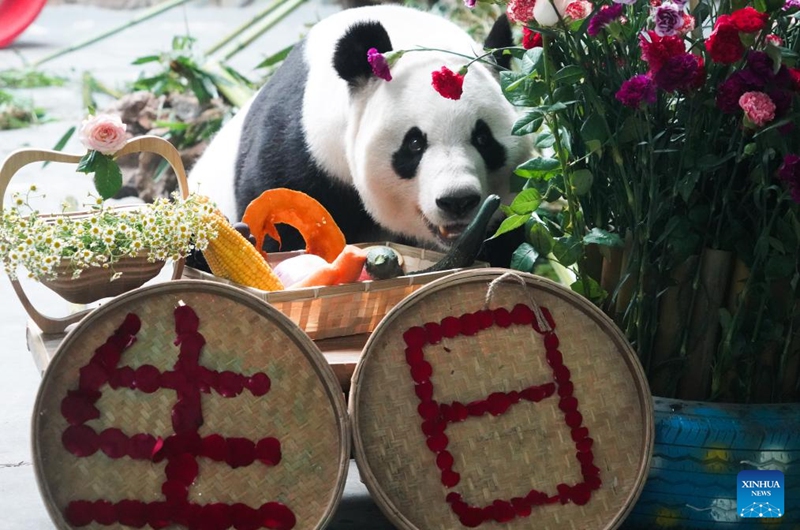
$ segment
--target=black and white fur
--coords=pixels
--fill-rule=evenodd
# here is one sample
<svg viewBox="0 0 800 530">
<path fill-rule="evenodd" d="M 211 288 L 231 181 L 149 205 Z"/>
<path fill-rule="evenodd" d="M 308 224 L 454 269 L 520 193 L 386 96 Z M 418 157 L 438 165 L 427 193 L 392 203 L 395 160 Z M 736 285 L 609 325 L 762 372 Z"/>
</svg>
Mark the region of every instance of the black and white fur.
<svg viewBox="0 0 800 530">
<path fill-rule="evenodd" d="M 391 239 L 446 249 L 475 213 L 482 200 L 492 192 L 508 199 L 510 174 L 531 152 L 527 138 L 510 135 L 517 113 L 502 95 L 494 67 L 476 62 L 469 67 L 461 100 L 445 100 L 431 86 L 431 73 L 445 65 L 456 72 L 468 59 L 447 53 L 420 51 L 406 53 L 391 69 L 393 80 L 388 82 L 374 76 L 366 59 L 369 47 L 385 53 L 393 49 L 440 48 L 474 58 L 484 50 L 456 25 L 438 16 L 398 6 L 373 6 L 342 11 L 316 24 L 264 87 L 220 132 L 192 171 L 191 179 L 200 192 L 209 195 L 230 219 L 240 219 L 247 204 L 267 188 L 286 187 L 302 191 L 319 200 L 330 212 L 350 243 Z M 489 36 L 487 46 L 511 46 L 511 31 L 503 18 Z M 282 229 L 283 251 L 304 247 L 296 232 Z"/>
</svg>

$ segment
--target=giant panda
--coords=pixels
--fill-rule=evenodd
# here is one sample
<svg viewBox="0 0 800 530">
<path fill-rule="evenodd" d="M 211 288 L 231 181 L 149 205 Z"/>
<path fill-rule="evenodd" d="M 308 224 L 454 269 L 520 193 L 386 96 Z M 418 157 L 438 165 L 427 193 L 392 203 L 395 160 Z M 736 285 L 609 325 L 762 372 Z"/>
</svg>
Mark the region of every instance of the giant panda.
<svg viewBox="0 0 800 530">
<path fill-rule="evenodd" d="M 443 98 L 432 86 L 432 72 L 446 66 L 455 73 L 472 58 L 484 54 L 484 49 L 459 27 L 440 16 L 400 6 L 373 6 L 344 10 L 317 23 L 253 99 L 220 131 L 192 171 L 190 179 L 198 191 L 210 196 L 230 219 L 240 219 L 248 203 L 269 188 L 286 187 L 305 192 L 321 202 L 340 226 L 348 243 L 390 240 L 446 250 L 467 225 L 486 196 L 494 192 L 507 200 L 512 170 L 530 155 L 529 139 L 510 134 L 518 112 L 505 100 L 499 85 L 498 66 L 474 61 L 465 76 L 462 96 L 457 100 Z M 391 82 L 372 75 L 366 51 L 412 50 L 420 47 L 451 51 L 407 51 L 391 68 Z M 509 22 L 502 16 L 487 37 L 486 47 L 512 46 Z M 282 250 L 304 248 L 298 233 L 281 224 Z M 508 56 L 499 56 L 497 63 L 508 62 Z M 508 256 L 492 262 L 502 265 Z"/>
</svg>

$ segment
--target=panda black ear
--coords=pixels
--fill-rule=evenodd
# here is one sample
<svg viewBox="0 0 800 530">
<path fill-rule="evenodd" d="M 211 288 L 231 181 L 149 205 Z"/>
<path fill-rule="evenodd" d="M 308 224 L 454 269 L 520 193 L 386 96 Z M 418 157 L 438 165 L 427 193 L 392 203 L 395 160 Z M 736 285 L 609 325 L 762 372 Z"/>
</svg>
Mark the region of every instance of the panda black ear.
<svg viewBox="0 0 800 530">
<path fill-rule="evenodd" d="M 368 49 L 375 48 L 381 53 L 386 53 L 392 50 L 392 45 L 388 34 L 383 26 L 379 22 L 369 21 L 356 23 L 349 28 L 339 40 L 336 45 L 333 57 L 333 66 L 341 78 L 348 82 L 351 87 L 357 87 L 369 79 L 372 75 L 372 69 L 367 60 Z"/>
<path fill-rule="evenodd" d="M 495 22 L 484 43 L 485 48 L 500 48 L 513 46 L 513 38 L 511 28 L 507 16 L 503 13 Z M 511 56 L 502 52 L 496 52 L 493 56 L 498 66 L 508 69 L 510 65 Z"/>
</svg>

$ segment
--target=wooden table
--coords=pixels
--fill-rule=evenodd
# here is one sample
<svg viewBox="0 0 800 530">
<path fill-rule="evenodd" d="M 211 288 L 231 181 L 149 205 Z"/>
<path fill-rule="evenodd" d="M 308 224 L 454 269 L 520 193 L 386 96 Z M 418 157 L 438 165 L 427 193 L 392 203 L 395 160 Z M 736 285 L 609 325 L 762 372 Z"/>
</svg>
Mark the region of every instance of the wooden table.
<svg viewBox="0 0 800 530">
<path fill-rule="evenodd" d="M 368 338 L 369 334 L 356 335 L 318 340 L 315 343 L 331 366 L 345 394 L 349 391 L 351 378 Z M 43 374 L 66 334 L 45 334 L 33 321 L 29 320 L 26 329 L 26 337 L 28 348 L 39 371 Z"/>
</svg>

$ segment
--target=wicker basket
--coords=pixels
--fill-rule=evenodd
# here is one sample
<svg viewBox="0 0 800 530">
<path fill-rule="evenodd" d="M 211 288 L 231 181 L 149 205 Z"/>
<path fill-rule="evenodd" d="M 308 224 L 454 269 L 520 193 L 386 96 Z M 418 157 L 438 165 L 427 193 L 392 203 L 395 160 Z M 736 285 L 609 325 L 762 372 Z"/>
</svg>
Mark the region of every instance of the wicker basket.
<svg viewBox="0 0 800 530">
<path fill-rule="evenodd" d="M 280 312 L 241 290 L 208 282 L 178 281 L 144 287 L 117 297 L 88 315 L 64 339 L 44 376 L 35 405 L 33 420 L 33 458 L 39 489 L 54 523 L 59 529 L 120 527 L 221 528 L 246 527 L 247 517 L 272 521 L 270 528 L 315 529 L 325 527 L 342 495 L 349 459 L 349 431 L 344 399 L 333 373 L 312 341 Z M 127 333 L 110 340 L 116 329 L 136 329 L 125 322 L 131 313 L 142 320 L 132 345 L 120 353 L 108 344 L 130 343 Z M 175 317 L 175 307 L 184 304 L 197 315 L 204 344 L 192 332 L 190 316 Z M 179 327 L 180 345 L 175 345 Z"/>
<path fill-rule="evenodd" d="M 165 263 L 148 263 L 146 257 L 138 256 L 134 258 L 124 258 L 114 266 L 114 270 L 98 268 L 90 268 L 83 271 L 79 279 L 73 280 L 69 264 L 63 259 L 57 268 L 61 277 L 42 283 L 68 301 L 79 304 L 87 304 L 108 297 L 112 297 L 140 286 L 158 274 Z M 181 196 L 185 199 L 189 193 L 185 171 L 178 151 L 165 139 L 154 136 L 141 136 L 128 141 L 124 147 L 115 154 L 115 158 L 141 152 L 151 152 L 159 155 L 167 161 L 176 175 Z M 10 181 L 19 170 L 27 165 L 39 162 L 79 163 L 81 156 L 54 151 L 34 149 L 21 149 L 11 153 L 0 167 L 0 198 L 4 197 Z M 24 307 L 33 321 L 45 334 L 56 334 L 64 332 L 68 326 L 82 319 L 90 310 L 80 311 L 64 318 L 51 317 L 34 308 L 18 280 L 12 280 L 13 287 Z M 183 259 L 174 264 L 172 279 L 180 278 L 183 270 Z M 123 272 L 123 276 L 111 282 L 113 272 Z M 76 212 L 65 215 L 80 217 L 88 212 Z M 43 218 L 56 216 L 43 214 Z"/>
<path fill-rule="evenodd" d="M 642 368 L 623 336 L 605 315 L 580 296 L 548 280 L 525 274 L 514 274 L 506 281 L 507 270 L 463 271 L 427 285 L 396 306 L 371 335 L 353 378 L 349 401 L 356 459 L 363 479 L 376 502 L 398 528 L 428 530 L 472 527 L 503 529 L 539 528 L 543 530 L 617 528 L 633 505 L 644 484 L 653 444 L 653 406 Z"/>
<path fill-rule="evenodd" d="M 372 332 L 388 311 L 407 296 L 429 282 L 448 275 L 460 269 L 405 276 L 386 280 L 370 281 L 327 287 L 314 287 L 274 292 L 267 292 L 243 286 L 187 266 L 184 271 L 184 278 L 208 280 L 233 285 L 253 294 L 268 302 L 290 318 L 314 340 L 353 335 Z M 364 248 L 378 244 L 389 246 L 401 254 L 407 271 L 424 269 L 439 261 L 445 255 L 439 252 L 393 243 L 365 243 L 355 245 Z M 269 263 L 274 266 L 286 259 L 299 255 L 302 251 L 269 254 Z M 487 263 L 477 260 L 471 268 L 488 267 Z"/>
</svg>

